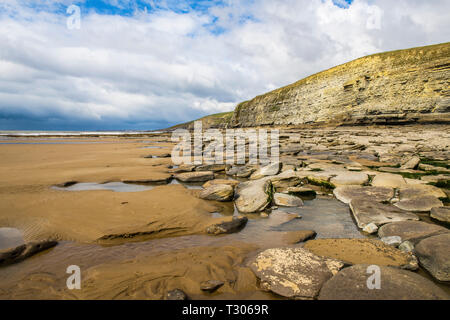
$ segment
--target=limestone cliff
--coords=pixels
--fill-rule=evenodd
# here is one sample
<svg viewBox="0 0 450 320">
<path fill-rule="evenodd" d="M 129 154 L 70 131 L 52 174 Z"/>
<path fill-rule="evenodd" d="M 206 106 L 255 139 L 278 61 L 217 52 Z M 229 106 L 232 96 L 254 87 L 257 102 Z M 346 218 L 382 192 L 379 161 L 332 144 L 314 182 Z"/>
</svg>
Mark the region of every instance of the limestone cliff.
<svg viewBox="0 0 450 320">
<path fill-rule="evenodd" d="M 257 97 L 238 105 L 229 123 L 229 127 L 246 127 L 272 125 L 297 125 L 317 123 L 348 124 L 377 124 L 411 122 L 439 122 L 450 123 L 450 43 L 384 53 L 367 56 L 316 74 L 290 85 Z"/>
</svg>

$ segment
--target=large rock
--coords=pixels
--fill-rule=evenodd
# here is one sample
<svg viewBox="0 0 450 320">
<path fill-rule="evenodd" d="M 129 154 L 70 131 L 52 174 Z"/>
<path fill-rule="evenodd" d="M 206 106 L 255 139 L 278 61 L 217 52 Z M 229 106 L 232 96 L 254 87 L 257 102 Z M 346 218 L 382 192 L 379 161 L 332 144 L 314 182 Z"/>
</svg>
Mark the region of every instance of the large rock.
<svg viewBox="0 0 450 320">
<path fill-rule="evenodd" d="M 264 251 L 258 254 L 252 261 L 250 266 L 253 271 L 260 280 L 262 287 L 282 296 L 294 299 L 311 299 L 316 297 L 324 282 L 332 277 L 343 265 L 340 261 L 332 260 L 319 257 L 307 250 L 302 248 L 272 248 Z"/>
<path fill-rule="evenodd" d="M 394 197 L 394 192 L 393 188 L 381 187 L 373 187 L 351 186 L 341 186 L 333 190 L 333 193 L 337 199 L 347 204 L 348 204 L 354 199 L 360 199 L 360 198 L 369 200 L 369 199 L 375 202 L 383 202 L 388 201 Z"/>
<path fill-rule="evenodd" d="M 376 202 L 371 200 L 359 199 L 355 199 L 350 202 L 350 206 L 351 210 L 359 228 L 363 229 L 367 224 L 373 223 L 378 226 L 388 223 L 397 221 L 414 220 L 419 220 L 418 216 L 412 213 L 407 212 L 393 206 L 393 205 Z"/>
<path fill-rule="evenodd" d="M 187 172 L 181 173 L 176 175 L 175 178 L 183 182 L 203 182 L 214 179 L 214 173 L 211 171 L 198 171 L 194 172 Z"/>
<path fill-rule="evenodd" d="M 244 228 L 248 221 L 248 217 L 233 217 L 231 221 L 228 221 L 217 224 L 210 226 L 205 230 L 209 234 L 215 235 L 224 234 L 228 234 L 237 232 Z"/>
<path fill-rule="evenodd" d="M 257 170 L 251 175 L 250 179 L 255 180 L 260 179 L 267 176 L 274 176 L 278 174 L 280 172 L 281 168 L 281 164 L 280 162 L 276 162 L 263 167 L 262 167 Z"/>
<path fill-rule="evenodd" d="M 200 198 L 207 200 L 224 201 L 229 201 L 233 199 L 234 194 L 234 190 L 232 186 L 228 185 L 222 185 L 218 184 L 220 185 L 212 185 L 209 187 L 201 191 L 200 196 Z"/>
<path fill-rule="evenodd" d="M 250 181 L 241 183 L 237 186 L 235 191 L 238 197 L 235 202 L 237 208 L 239 212 L 246 213 L 250 213 L 259 212 L 265 209 L 270 203 L 271 198 L 272 188 L 270 180 L 266 179 L 259 179 L 261 180 Z"/>
<path fill-rule="evenodd" d="M 448 233 L 450 232 L 449 230 L 443 227 L 436 225 L 428 223 L 417 221 L 403 221 L 399 222 L 395 222 L 387 224 L 383 226 L 379 229 L 378 234 L 380 237 L 395 236 L 399 236 L 404 241 L 409 241 L 414 244 L 416 244 L 423 239 L 433 236 Z"/>
<path fill-rule="evenodd" d="M 340 260 L 348 264 L 362 264 L 397 267 L 414 270 L 418 268 L 417 260 L 411 255 L 401 251 L 392 246 L 386 244 L 379 240 L 365 239 L 318 239 L 308 241 L 304 247 L 319 256 L 336 259 Z"/>
<path fill-rule="evenodd" d="M 412 272 L 399 269 L 394 267 L 380 266 L 380 289 L 369 289 L 367 284 L 372 273 L 368 273 L 368 269 L 369 265 L 356 265 L 343 269 L 323 285 L 318 298 L 321 300 L 445 300 L 450 298 L 443 290 L 438 287 L 431 281 L 423 277 Z"/>
<path fill-rule="evenodd" d="M 399 188 L 404 186 L 406 185 L 406 181 L 404 179 L 401 175 L 384 173 L 378 173 L 373 179 L 371 184 L 372 186 L 381 187 Z"/>
<path fill-rule="evenodd" d="M 421 196 L 423 197 L 418 197 L 410 199 L 405 200 L 401 200 L 394 204 L 397 207 L 401 209 L 406 211 L 417 212 L 428 212 L 434 207 L 438 207 L 443 206 L 443 203 L 437 198 L 433 196 Z"/>
<path fill-rule="evenodd" d="M 278 206 L 290 207 L 294 207 L 303 206 L 303 202 L 301 198 L 292 195 L 280 193 L 275 193 L 273 197 L 274 203 Z"/>
<path fill-rule="evenodd" d="M 338 186 L 351 185 L 362 185 L 366 184 L 369 180 L 369 176 L 367 174 L 360 172 L 341 172 L 343 173 L 339 173 L 336 177 L 331 178 L 330 182 L 334 185 L 338 187 Z"/>
<path fill-rule="evenodd" d="M 426 238 L 418 243 L 415 248 L 415 252 L 419 260 L 421 265 L 431 273 L 433 277 L 440 281 L 450 281 L 450 233 L 448 233 Z"/>
<path fill-rule="evenodd" d="M 442 222 L 450 223 L 450 207 L 437 207 L 431 209 L 430 215 L 432 218 Z"/>
<path fill-rule="evenodd" d="M 12 264 L 17 263 L 40 252 L 48 249 L 53 247 L 57 245 L 57 241 L 48 240 L 46 241 L 35 241 L 24 244 L 17 247 L 5 250 L 0 251 L 0 266 L 4 266 Z"/>
<path fill-rule="evenodd" d="M 436 187 L 431 185 L 426 185 L 419 184 L 415 185 L 410 185 L 403 187 L 399 189 L 399 199 L 401 200 L 405 200 L 412 199 L 425 196 L 433 196 L 437 198 L 446 198 L 447 196 L 445 192 L 440 189 Z"/>
</svg>

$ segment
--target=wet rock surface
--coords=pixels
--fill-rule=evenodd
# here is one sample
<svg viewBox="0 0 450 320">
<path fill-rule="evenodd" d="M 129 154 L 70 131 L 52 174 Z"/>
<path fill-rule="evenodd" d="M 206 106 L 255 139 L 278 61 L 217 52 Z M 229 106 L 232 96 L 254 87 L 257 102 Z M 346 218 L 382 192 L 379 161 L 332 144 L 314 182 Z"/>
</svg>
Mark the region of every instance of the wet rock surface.
<svg viewBox="0 0 450 320">
<path fill-rule="evenodd" d="M 336 272 L 344 265 L 337 261 L 318 257 L 306 249 L 300 248 L 275 248 L 263 251 L 251 262 L 250 267 L 262 283 L 263 288 L 285 297 L 293 299 L 311 299 L 316 297 L 319 293 L 320 289 L 324 282 L 333 276 L 333 272 Z"/>
<path fill-rule="evenodd" d="M 368 282 L 368 269 L 369 265 L 356 265 L 343 269 L 332 278 L 324 284 L 320 292 L 319 300 L 449 300 L 450 296 L 432 282 L 410 271 L 407 271 L 396 268 L 383 266 L 380 267 L 381 284 L 379 289 L 369 289 L 367 284 Z"/>
<path fill-rule="evenodd" d="M 237 232 L 243 228 L 244 228 L 248 221 L 248 217 L 233 217 L 231 221 L 225 222 L 208 227 L 206 231 L 209 234 L 215 235 L 224 234 L 228 234 Z"/>
<path fill-rule="evenodd" d="M 417 261 L 409 254 L 403 252 L 378 240 L 366 239 L 319 239 L 308 241 L 304 247 L 319 256 L 336 259 L 344 262 L 348 264 L 363 264 L 385 266 L 390 266 L 413 270 L 418 269 Z"/>
<path fill-rule="evenodd" d="M 400 209 L 392 205 L 375 202 L 371 200 L 361 199 L 355 199 L 350 202 L 350 207 L 354 217 L 357 222 L 358 227 L 362 229 L 369 224 L 373 223 L 378 226 L 389 223 L 397 221 L 414 220 L 419 220 L 419 217 L 416 215 Z"/>
<path fill-rule="evenodd" d="M 433 236 L 448 233 L 450 232 L 449 230 L 443 227 L 436 225 L 419 221 L 403 221 L 401 222 L 395 222 L 387 224 L 383 226 L 379 230 L 378 235 L 381 237 L 394 236 L 398 236 L 404 241 L 409 241 L 415 245 L 423 239 Z"/>
<path fill-rule="evenodd" d="M 450 281 L 450 261 L 449 257 L 450 253 L 450 233 L 429 237 L 419 242 L 415 247 L 415 252 L 421 265 L 433 275 L 433 277 L 440 281 Z"/>
</svg>

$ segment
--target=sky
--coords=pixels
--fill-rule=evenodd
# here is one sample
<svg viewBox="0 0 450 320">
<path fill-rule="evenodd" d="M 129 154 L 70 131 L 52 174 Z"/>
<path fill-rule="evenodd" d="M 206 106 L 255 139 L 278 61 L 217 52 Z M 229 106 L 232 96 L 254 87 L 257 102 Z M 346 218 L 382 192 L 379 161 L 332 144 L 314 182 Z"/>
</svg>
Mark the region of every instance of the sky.
<svg viewBox="0 0 450 320">
<path fill-rule="evenodd" d="M 450 1 L 446 0 L 230 0 L 135 0 L 131 1 L 119 0 L 0 0 L 0 130 L 146 130 L 163 128 L 214 113 L 233 110 L 237 103 L 299 80 L 307 76 L 369 54 L 445 42 L 450 41 Z"/>
</svg>

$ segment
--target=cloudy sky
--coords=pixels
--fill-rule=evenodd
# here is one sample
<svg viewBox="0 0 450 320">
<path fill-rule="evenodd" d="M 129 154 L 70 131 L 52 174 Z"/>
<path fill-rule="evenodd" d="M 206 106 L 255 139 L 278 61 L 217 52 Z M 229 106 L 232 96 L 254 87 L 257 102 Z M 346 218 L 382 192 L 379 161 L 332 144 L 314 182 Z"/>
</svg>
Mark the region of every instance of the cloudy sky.
<svg viewBox="0 0 450 320">
<path fill-rule="evenodd" d="M 161 128 L 208 114 L 232 110 L 237 103 L 328 68 L 368 54 L 385 51 L 446 42 L 450 40 L 450 1 L 446 0 L 224 0 L 133 0 L 71 0 L 0 0 L 0 130 L 136 130 Z M 67 10 L 73 4 L 80 8 L 80 25 L 77 29 L 77 10 Z"/>
</svg>

